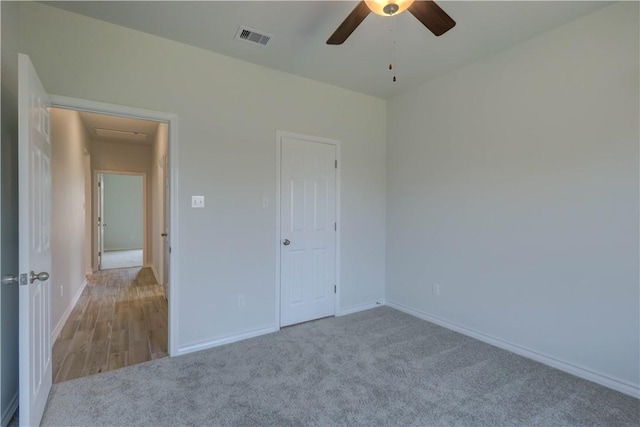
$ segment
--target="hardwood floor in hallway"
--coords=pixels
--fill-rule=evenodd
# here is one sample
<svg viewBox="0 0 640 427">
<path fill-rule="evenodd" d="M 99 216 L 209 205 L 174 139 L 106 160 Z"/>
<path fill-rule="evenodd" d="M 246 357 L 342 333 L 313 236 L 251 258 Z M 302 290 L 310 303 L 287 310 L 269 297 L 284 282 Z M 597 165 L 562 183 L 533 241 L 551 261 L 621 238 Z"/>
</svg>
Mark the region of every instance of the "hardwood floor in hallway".
<svg viewBox="0 0 640 427">
<path fill-rule="evenodd" d="M 102 271 L 87 277 L 87 285 L 53 346 L 53 382 L 55 383 L 119 368 L 167 356 L 167 301 L 164 296 L 162 286 L 157 283 L 150 268 L 128 268 Z"/>
</svg>

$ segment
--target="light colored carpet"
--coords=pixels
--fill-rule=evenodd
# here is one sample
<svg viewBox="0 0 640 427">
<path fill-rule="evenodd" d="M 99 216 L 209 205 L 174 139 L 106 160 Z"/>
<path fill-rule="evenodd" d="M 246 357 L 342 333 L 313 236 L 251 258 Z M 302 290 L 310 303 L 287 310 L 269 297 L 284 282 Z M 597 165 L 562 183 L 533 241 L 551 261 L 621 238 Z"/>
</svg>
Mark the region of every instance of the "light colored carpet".
<svg viewBox="0 0 640 427">
<path fill-rule="evenodd" d="M 640 401 L 635 399 L 386 307 L 382 307 L 339 318 L 329 318 L 284 329 L 276 333 L 175 358 L 167 358 L 54 385 L 45 411 L 43 425 L 121 426 L 198 425 L 284 426 L 333 425 L 406 426 L 637 426 L 640 422 Z"/>
<path fill-rule="evenodd" d="M 102 270 L 109 269 L 124 268 L 139 267 L 143 266 L 143 249 L 137 249 L 135 250 L 109 251 L 105 251 L 102 257 L 101 268 Z"/>
</svg>

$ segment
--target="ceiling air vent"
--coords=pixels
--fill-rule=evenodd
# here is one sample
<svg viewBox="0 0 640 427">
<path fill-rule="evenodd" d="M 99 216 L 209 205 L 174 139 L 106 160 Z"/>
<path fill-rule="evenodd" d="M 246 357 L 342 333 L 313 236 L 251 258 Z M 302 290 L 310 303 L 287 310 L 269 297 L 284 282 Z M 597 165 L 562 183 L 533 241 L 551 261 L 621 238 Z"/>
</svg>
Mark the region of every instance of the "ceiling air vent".
<svg viewBox="0 0 640 427">
<path fill-rule="evenodd" d="M 259 32 L 253 29 L 246 27 L 240 26 L 236 32 L 235 39 L 238 40 L 249 42 L 253 44 L 257 44 L 265 47 L 270 40 L 273 36 L 265 34 Z"/>
</svg>

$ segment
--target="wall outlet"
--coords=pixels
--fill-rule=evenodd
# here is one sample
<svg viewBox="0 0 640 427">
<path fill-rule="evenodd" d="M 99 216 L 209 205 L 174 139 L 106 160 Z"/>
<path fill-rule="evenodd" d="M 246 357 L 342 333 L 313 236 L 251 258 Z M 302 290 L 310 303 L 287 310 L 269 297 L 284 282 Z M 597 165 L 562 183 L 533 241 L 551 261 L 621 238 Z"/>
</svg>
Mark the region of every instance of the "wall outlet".
<svg viewBox="0 0 640 427">
<path fill-rule="evenodd" d="M 434 284 L 433 287 L 433 294 L 436 295 L 440 295 L 440 284 Z"/>
<path fill-rule="evenodd" d="M 268 197 L 263 197 L 263 199 L 262 204 L 263 208 L 267 208 L 269 207 L 269 203 L 270 201 Z"/>
<path fill-rule="evenodd" d="M 243 307 L 245 304 L 245 296 L 243 294 L 239 294 L 237 303 L 238 307 Z"/>
<path fill-rule="evenodd" d="M 64 289 L 63 285 L 60 285 L 60 295 L 62 298 L 64 290 Z"/>
</svg>

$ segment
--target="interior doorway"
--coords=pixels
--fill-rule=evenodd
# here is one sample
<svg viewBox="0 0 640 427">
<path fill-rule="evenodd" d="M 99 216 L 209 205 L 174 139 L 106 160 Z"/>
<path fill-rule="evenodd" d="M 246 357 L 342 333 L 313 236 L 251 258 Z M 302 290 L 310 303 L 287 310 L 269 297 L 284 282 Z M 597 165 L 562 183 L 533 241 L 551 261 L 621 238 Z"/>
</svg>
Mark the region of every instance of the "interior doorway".
<svg viewBox="0 0 640 427">
<path fill-rule="evenodd" d="M 144 267 L 145 251 L 147 214 L 146 209 L 146 174 L 141 173 L 105 172 L 96 171 L 98 216 L 97 220 L 98 238 L 98 270 L 104 270 L 121 268 Z"/>
<path fill-rule="evenodd" d="M 340 180 L 338 161 L 340 145 L 339 141 L 285 132 L 277 132 L 277 214 L 277 233 L 279 237 L 276 270 L 278 299 L 276 311 L 279 315 L 278 324 L 282 327 L 320 318 L 335 315 L 338 295 L 339 266 L 338 262 L 339 232 L 339 200 Z"/>
<path fill-rule="evenodd" d="M 105 106 L 106 111 L 99 112 L 100 108 L 76 108 L 66 105 L 54 114 L 52 123 L 59 140 L 52 143 L 77 139 L 82 141 L 71 149 L 83 146 L 84 158 L 72 155 L 63 162 L 65 166 L 53 171 L 54 197 L 65 192 L 64 182 L 75 182 L 82 172 L 76 171 L 75 180 L 65 179 L 68 164 L 82 163 L 85 172 L 83 189 L 74 188 L 72 203 L 57 205 L 58 221 L 53 219 L 54 240 L 67 241 L 69 236 L 59 228 L 80 213 L 85 219 L 83 246 L 75 245 L 72 251 L 57 250 L 53 241 L 53 265 L 66 265 L 69 258 L 75 257 L 83 266 L 83 283 L 67 291 L 61 287 L 59 294 L 54 293 L 52 322 L 55 326 L 52 336 L 53 383 L 59 382 L 140 363 L 169 355 L 169 300 L 171 267 L 169 233 L 171 227 L 170 210 L 170 121 L 157 116 L 152 120 L 135 117 L 125 107 L 121 113 L 111 106 Z M 74 228 L 76 238 L 82 227 Z M 84 201 L 80 210 L 80 195 Z"/>
</svg>

